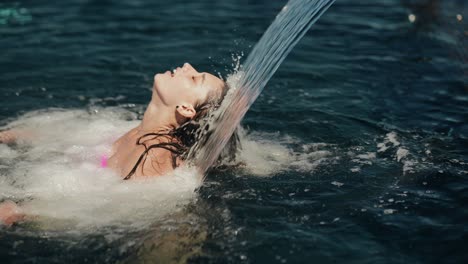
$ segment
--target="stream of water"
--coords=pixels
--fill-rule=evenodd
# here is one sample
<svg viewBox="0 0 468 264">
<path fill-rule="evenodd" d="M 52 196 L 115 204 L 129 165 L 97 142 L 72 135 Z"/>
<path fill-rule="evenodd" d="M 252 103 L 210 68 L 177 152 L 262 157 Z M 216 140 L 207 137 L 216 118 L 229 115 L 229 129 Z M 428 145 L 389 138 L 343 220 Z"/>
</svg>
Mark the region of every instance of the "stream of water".
<svg viewBox="0 0 468 264">
<path fill-rule="evenodd" d="M 216 114 L 215 120 L 211 126 L 210 137 L 205 141 L 200 142 L 200 147 L 195 148 L 196 154 L 195 165 L 203 175 L 214 164 L 222 150 L 250 107 L 260 94 L 262 90 L 276 71 L 286 57 L 308 30 L 333 3 L 335 0 L 290 0 L 283 8 L 255 46 L 247 58 L 244 64 L 232 75 L 228 78 L 227 83 L 233 90 L 230 95 Z"/>
</svg>

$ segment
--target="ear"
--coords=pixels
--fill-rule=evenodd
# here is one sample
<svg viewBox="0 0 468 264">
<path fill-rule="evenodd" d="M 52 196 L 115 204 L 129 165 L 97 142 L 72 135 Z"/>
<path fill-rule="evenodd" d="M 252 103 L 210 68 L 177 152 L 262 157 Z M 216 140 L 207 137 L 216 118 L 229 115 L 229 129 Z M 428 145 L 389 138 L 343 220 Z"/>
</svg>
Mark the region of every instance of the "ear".
<svg viewBox="0 0 468 264">
<path fill-rule="evenodd" d="M 194 117 L 196 113 L 195 109 L 194 109 L 193 105 L 189 104 L 180 104 L 176 109 L 176 110 L 178 113 L 186 118 L 188 118 L 190 119 Z"/>
</svg>

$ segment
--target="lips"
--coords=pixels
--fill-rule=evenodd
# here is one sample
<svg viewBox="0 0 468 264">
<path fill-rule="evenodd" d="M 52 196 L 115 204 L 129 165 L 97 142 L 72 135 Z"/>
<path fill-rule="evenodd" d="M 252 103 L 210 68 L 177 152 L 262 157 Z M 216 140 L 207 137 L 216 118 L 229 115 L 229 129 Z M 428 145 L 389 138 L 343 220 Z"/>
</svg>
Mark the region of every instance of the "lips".
<svg viewBox="0 0 468 264">
<path fill-rule="evenodd" d="M 177 68 L 171 71 L 169 71 L 169 70 L 164 73 L 164 74 L 169 75 L 172 77 L 173 77 L 177 74 L 176 73 L 181 71 L 182 69 L 181 67 L 177 67 Z"/>
</svg>

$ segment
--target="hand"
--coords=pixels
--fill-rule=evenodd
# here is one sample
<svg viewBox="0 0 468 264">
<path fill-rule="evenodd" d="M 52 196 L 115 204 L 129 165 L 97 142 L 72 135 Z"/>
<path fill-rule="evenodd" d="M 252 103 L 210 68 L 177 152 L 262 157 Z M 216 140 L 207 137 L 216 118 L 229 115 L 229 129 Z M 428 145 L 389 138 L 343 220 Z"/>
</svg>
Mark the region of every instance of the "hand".
<svg viewBox="0 0 468 264">
<path fill-rule="evenodd" d="M 0 203 L 0 224 L 4 224 L 8 227 L 15 223 L 24 219 L 25 215 L 22 211 L 22 209 L 15 203 L 13 201 L 7 200 L 7 201 Z"/>
</svg>

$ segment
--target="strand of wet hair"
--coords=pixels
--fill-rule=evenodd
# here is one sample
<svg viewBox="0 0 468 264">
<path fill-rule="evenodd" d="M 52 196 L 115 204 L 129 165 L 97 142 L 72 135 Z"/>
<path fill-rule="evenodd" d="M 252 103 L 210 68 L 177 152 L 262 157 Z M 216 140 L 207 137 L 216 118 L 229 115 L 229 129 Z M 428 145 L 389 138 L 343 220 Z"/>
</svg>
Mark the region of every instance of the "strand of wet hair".
<svg viewBox="0 0 468 264">
<path fill-rule="evenodd" d="M 176 158 L 181 155 L 185 152 L 185 148 L 183 147 L 179 144 L 172 142 L 169 142 L 165 143 L 159 143 L 151 145 L 147 147 L 145 145 L 145 150 L 140 156 L 138 160 L 132 169 L 123 180 L 127 180 L 131 178 L 135 173 L 138 167 L 142 161 L 147 155 L 150 150 L 156 148 L 160 148 L 165 149 L 169 151 L 173 154 L 172 157 L 173 158 L 172 163 L 173 168 L 177 167 L 176 166 Z"/>
<path fill-rule="evenodd" d="M 145 163 L 147 154 L 152 148 L 162 148 L 171 152 L 172 160 L 172 165 L 174 169 L 177 167 L 177 158 L 180 157 L 183 159 L 187 158 L 188 152 L 196 143 L 205 137 L 206 131 L 199 131 L 202 130 L 208 130 L 208 124 L 201 126 L 202 119 L 213 110 L 220 106 L 220 102 L 212 103 L 214 102 L 206 102 L 196 107 L 196 115 L 190 120 L 183 124 L 179 127 L 165 133 L 158 133 L 154 132 L 145 134 L 137 139 L 136 145 L 142 145 L 145 147 L 145 151 L 140 156 L 138 160 L 130 172 L 123 180 L 128 180 L 136 171 L 141 162 Z M 172 141 L 174 138 L 182 144 L 172 142 L 154 144 L 148 147 L 143 142 L 156 139 L 161 136 L 172 137 Z M 223 92 L 221 96 L 221 102 L 224 98 L 228 89 L 223 89 Z M 149 136 L 155 136 L 142 142 L 140 141 Z"/>
</svg>

